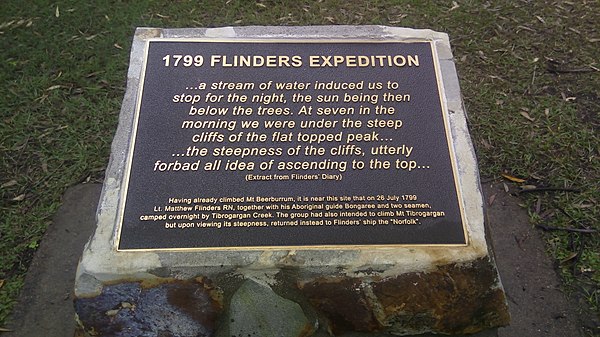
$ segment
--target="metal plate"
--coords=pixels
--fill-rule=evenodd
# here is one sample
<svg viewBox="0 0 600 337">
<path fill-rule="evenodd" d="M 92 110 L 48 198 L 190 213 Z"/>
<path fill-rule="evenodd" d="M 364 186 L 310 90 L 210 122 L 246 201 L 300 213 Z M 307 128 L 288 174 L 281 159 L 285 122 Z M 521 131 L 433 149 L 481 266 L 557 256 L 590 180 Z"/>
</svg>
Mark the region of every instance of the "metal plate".
<svg viewBox="0 0 600 337">
<path fill-rule="evenodd" d="M 154 39 L 148 42 L 127 164 L 119 221 L 118 250 L 271 249 L 295 248 L 310 249 L 420 245 L 466 245 L 467 239 L 456 179 L 456 170 L 445 108 L 442 102 L 440 77 L 434 45 L 427 41 L 418 42 L 235 40 Z"/>
</svg>

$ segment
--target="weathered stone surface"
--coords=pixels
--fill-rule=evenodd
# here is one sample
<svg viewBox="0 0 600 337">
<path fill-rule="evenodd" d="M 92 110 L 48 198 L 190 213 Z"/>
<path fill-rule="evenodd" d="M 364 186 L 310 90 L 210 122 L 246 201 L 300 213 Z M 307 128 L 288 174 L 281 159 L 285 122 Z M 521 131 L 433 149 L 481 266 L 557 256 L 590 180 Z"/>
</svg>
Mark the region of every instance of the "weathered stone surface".
<svg viewBox="0 0 600 337">
<path fill-rule="evenodd" d="M 249 336 L 272 337 L 300 337 L 312 335 L 315 329 L 315 325 L 310 323 L 299 305 L 276 294 L 270 287 L 248 280 L 242 284 L 232 297 L 230 302 L 228 316 L 222 328 L 217 335 L 221 337 L 244 337 Z"/>
<path fill-rule="evenodd" d="M 382 327 L 375 317 L 372 306 L 363 290 L 363 284 L 360 279 L 344 278 L 321 278 L 314 281 L 300 284 L 299 286 L 303 293 L 308 297 L 310 301 L 328 320 L 333 333 L 337 334 L 348 331 L 362 331 L 364 332 L 381 330 Z"/>
<path fill-rule="evenodd" d="M 504 293 L 499 286 L 497 272 L 488 259 L 481 259 L 469 264 L 460 265 L 456 264 L 442 266 L 431 272 L 408 273 L 396 277 L 373 283 L 373 293 L 379 302 L 381 310 L 380 316 L 383 324 L 390 332 L 404 334 L 413 334 L 427 332 L 431 332 L 447 334 L 468 334 L 477 332 L 490 327 L 507 325 L 510 319 Z"/>
<path fill-rule="evenodd" d="M 105 286 L 99 296 L 88 298 L 79 298 L 74 301 L 79 320 L 85 328 L 86 333 L 91 336 L 137 337 L 142 336 L 204 337 L 213 336 L 217 316 L 221 309 L 218 296 L 202 282 L 192 282 L 173 281 L 149 287 L 139 282 L 123 283 Z"/>
<path fill-rule="evenodd" d="M 300 289 L 310 300 L 330 321 L 333 332 L 356 331 L 374 332 L 381 331 L 403 335 L 431 332 L 445 334 L 471 334 L 491 327 L 507 325 L 509 321 L 508 310 L 504 293 L 498 286 L 497 272 L 489 260 L 481 259 L 469 264 L 460 265 L 452 264 L 439 267 L 433 271 L 409 273 L 386 279 L 344 278 L 322 278 L 299 284 Z"/>
</svg>

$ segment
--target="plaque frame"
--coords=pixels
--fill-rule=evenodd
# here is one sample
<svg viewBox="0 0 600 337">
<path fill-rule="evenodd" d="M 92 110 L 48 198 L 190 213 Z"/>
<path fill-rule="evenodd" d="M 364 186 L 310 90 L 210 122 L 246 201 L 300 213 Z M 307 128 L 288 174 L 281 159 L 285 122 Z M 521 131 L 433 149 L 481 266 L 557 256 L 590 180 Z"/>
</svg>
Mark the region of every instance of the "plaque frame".
<svg viewBox="0 0 600 337">
<path fill-rule="evenodd" d="M 125 158 L 125 170 L 123 176 L 123 183 L 120 190 L 113 244 L 116 251 L 123 252 L 183 252 L 206 251 L 263 251 L 286 250 L 349 250 L 372 249 L 384 249 L 404 247 L 467 247 L 470 243 L 466 220 L 464 200 L 458 180 L 458 167 L 455 150 L 452 141 L 451 128 L 449 124 L 448 109 L 445 99 L 446 95 L 443 83 L 439 57 L 435 42 L 427 39 L 398 40 L 394 39 L 374 40 L 351 38 L 347 39 L 307 38 L 294 39 L 290 38 L 281 39 L 277 38 L 178 38 L 170 37 L 168 38 L 149 38 L 145 40 L 141 70 L 138 87 L 136 93 L 134 114 L 132 122 L 129 144 Z M 384 44 L 389 43 L 403 44 L 420 43 L 426 43 L 430 45 L 445 135 L 446 145 L 448 150 L 452 172 L 454 190 L 456 194 L 464 239 L 464 243 L 452 244 L 420 244 L 416 243 L 388 244 L 343 244 L 321 245 L 288 245 L 266 246 L 239 246 L 205 247 L 157 248 L 148 248 L 124 249 L 119 247 L 121 239 L 125 208 L 127 200 L 138 126 L 146 74 L 149 49 L 150 44 L 158 41 L 162 42 L 213 43 L 261 43 L 276 44 L 280 43 L 307 44 L 329 43 L 333 44 L 360 43 Z"/>
</svg>

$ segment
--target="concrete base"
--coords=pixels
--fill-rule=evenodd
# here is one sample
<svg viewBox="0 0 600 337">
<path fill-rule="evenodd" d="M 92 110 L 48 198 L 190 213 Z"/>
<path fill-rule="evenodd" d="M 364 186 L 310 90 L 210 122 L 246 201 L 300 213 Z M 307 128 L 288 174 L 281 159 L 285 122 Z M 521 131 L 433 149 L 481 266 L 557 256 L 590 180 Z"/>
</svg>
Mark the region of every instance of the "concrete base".
<svg viewBox="0 0 600 337">
<path fill-rule="evenodd" d="M 456 335 L 474 333 L 485 329 L 508 324 L 509 319 L 505 297 L 485 235 L 483 202 L 474 152 L 467 129 L 466 119 L 447 35 L 433 31 L 374 26 L 334 26 L 330 27 L 256 27 L 197 29 L 138 29 L 134 39 L 128 76 L 128 86 L 120 117 L 120 124 L 113 143 L 112 154 L 98 210 L 96 232 L 86 247 L 78 268 L 75 289 L 77 314 L 87 332 L 96 336 L 139 336 L 142 331 L 148 331 L 148 336 L 190 336 L 219 334 L 217 327 L 224 329 L 228 323 L 223 320 L 231 308 L 230 302 L 246 279 L 262 285 L 277 295 L 300 306 L 308 324 L 294 335 L 307 336 L 327 331 L 337 334 L 354 331 L 368 333 L 372 336 L 382 333 L 401 335 L 431 332 Z M 146 39 L 155 37 L 252 38 L 268 39 L 347 38 L 398 40 L 426 39 L 434 43 L 438 54 L 443 87 L 443 101 L 449 112 L 450 131 L 459 172 L 458 181 L 462 198 L 469 243 L 466 247 L 432 247 L 362 248 L 342 250 L 296 250 L 169 252 L 161 251 L 118 252 L 115 248 L 115 225 L 122 188 L 123 176 Z M 167 312 L 171 319 L 165 320 Z"/>
<path fill-rule="evenodd" d="M 95 220 L 95 211 L 101 191 L 101 184 L 85 184 L 69 188 L 62 199 L 63 204 L 53 219 L 52 223 L 48 228 L 29 268 L 18 304 L 14 308 L 12 319 L 7 328 L 13 332 L 4 332 L 0 334 L 4 337 L 29 337 L 40 336 L 57 337 L 72 336 L 75 328 L 73 302 L 73 285 L 75 278 L 75 270 L 81 250 L 89 239 L 94 230 Z"/>
</svg>

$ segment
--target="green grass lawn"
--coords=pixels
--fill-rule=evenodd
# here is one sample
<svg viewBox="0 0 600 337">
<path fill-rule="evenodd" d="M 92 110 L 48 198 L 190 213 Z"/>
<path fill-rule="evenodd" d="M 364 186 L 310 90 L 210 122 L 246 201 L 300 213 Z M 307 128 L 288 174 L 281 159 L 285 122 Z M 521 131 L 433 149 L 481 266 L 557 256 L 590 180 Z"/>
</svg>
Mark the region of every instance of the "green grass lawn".
<svg viewBox="0 0 600 337">
<path fill-rule="evenodd" d="M 600 238 L 598 233 L 583 233 L 572 230 L 600 230 L 600 162 L 599 158 L 600 92 L 600 1 L 361 1 L 355 0 L 291 1 L 101 1 L 97 2 L 69 1 L 52 2 L 3 0 L 0 4 L 0 228 L 0 327 L 5 322 L 21 287 L 27 268 L 43 234 L 60 204 L 61 195 L 68 186 L 87 181 L 101 181 L 124 92 L 130 44 L 136 26 L 175 27 L 208 27 L 232 25 L 279 25 L 376 24 L 434 29 L 450 35 L 467 110 L 483 176 L 498 179 L 504 174 L 525 180 L 509 184 L 578 190 L 523 194 L 523 204 L 530 212 L 533 224 L 566 229 L 545 232 L 549 253 L 562 273 L 566 286 L 600 313 Z"/>
</svg>

